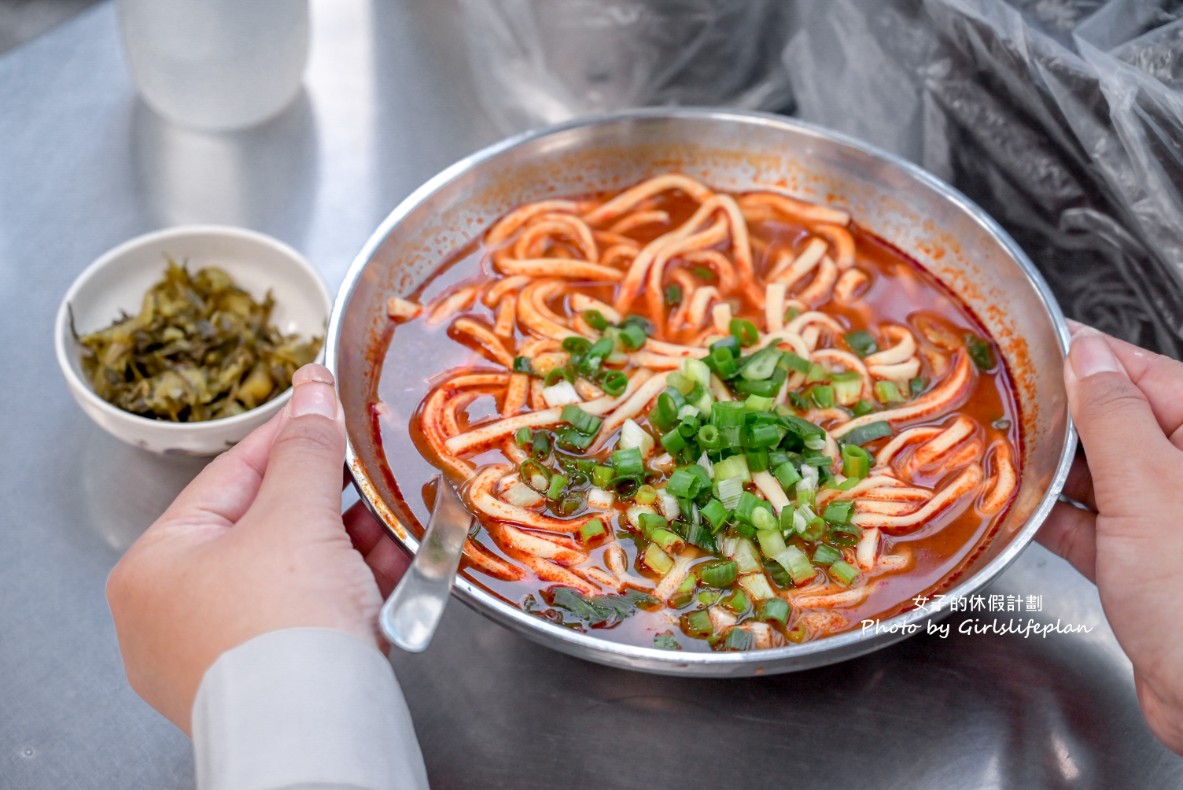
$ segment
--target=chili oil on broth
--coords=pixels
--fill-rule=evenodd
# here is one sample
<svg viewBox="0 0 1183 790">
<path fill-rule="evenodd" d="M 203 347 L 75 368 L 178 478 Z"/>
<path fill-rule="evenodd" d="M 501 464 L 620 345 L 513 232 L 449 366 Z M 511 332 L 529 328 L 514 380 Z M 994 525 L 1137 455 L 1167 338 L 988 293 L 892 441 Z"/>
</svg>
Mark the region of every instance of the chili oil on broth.
<svg viewBox="0 0 1183 790">
<path fill-rule="evenodd" d="M 373 400 L 377 407 L 374 429 L 385 453 L 388 481 L 404 500 L 400 515 L 413 515 L 419 533 L 428 516 L 426 483 L 437 470 L 423 458 L 434 454 L 424 436 L 419 407 L 430 387 L 450 370 L 495 371 L 499 368 L 449 335 L 450 314 L 438 321 L 422 318 L 393 325 Z M 846 330 L 874 329 L 893 322 L 909 327 L 922 345 L 931 345 L 922 330 L 936 326 L 954 338 L 963 331 L 986 336 L 977 321 L 940 283 L 907 256 L 853 223 L 849 228 L 855 243 L 855 265 L 869 275 L 869 282 L 850 304 L 832 301 L 817 308 L 839 320 Z M 864 619 L 889 616 L 912 607 L 913 597 L 932 594 L 949 585 L 1006 510 L 988 516 L 972 504 L 953 513 L 944 512 L 912 534 L 880 536 L 882 554 L 905 550 L 913 562 L 905 572 L 873 571 L 863 581 L 874 585 L 864 601 L 839 609 L 847 624 L 833 632 L 854 629 Z M 1001 358 L 991 371 L 978 371 L 967 399 L 955 410 L 978 423 L 982 447 L 1005 441 L 1017 459 L 1019 445 L 1017 409 L 1007 373 Z M 412 298 L 432 309 L 466 288 L 482 286 L 494 277 L 490 257 L 497 248 L 487 245 L 481 237 L 453 256 Z M 684 650 L 709 651 L 707 642 L 683 634 L 677 612 L 641 610 L 610 628 L 592 628 L 596 636 L 630 644 L 653 646 L 655 633 L 670 633 Z M 752 238 L 754 270 L 763 276 L 775 265 L 781 252 L 799 255 L 811 236 L 810 228 L 778 216 L 746 224 Z M 625 234 L 643 245 L 686 222 L 698 208 L 698 202 L 683 192 L 667 192 L 650 199 L 646 210 L 667 212 L 668 220 L 642 225 Z M 473 569 L 466 559 L 467 578 L 513 604 L 548 609 L 539 591 L 549 585 L 528 572 L 522 581 L 505 581 Z M 459 416 L 459 432 L 499 415 L 491 398 L 479 398 L 473 409 Z M 629 570 L 637 580 L 651 586 L 656 579 L 638 568 L 639 542 L 626 538 L 615 541 L 624 550 Z M 733 301 L 734 315 L 764 326 L 764 311 L 746 294 Z M 573 281 L 569 293 L 583 293 L 612 304 L 613 285 Z M 485 551 L 505 562 L 516 561 L 481 530 L 478 538 Z M 501 450 L 492 449 L 470 458 L 477 468 L 505 460 Z M 497 315 L 478 301 L 463 314 L 479 316 L 491 327 Z M 925 471 L 914 481 L 930 486 L 953 474 L 939 469 Z M 947 425 L 950 415 L 905 422 L 906 428 Z M 607 544 L 589 548 L 590 564 L 604 569 Z M 607 526 L 619 536 L 626 535 L 620 503 Z M 573 244 L 559 243 L 547 253 L 559 257 L 579 255 Z M 566 320 L 574 317 L 565 298 L 549 305 Z M 617 193 L 576 200 L 585 205 L 600 205 Z M 925 358 L 921 370 L 932 388 L 936 372 Z M 609 458 L 616 443 L 614 436 L 604 443 L 599 460 Z M 892 439 L 888 437 L 868 443 L 872 455 Z M 774 644 L 786 644 L 785 631 L 774 629 Z M 644 411 L 634 419 L 646 429 L 651 429 Z M 684 342 L 691 331 L 662 339 Z M 728 252 L 730 240 L 714 247 Z M 633 305 L 643 311 L 644 294 Z M 514 346 L 523 337 L 515 329 Z"/>
</svg>

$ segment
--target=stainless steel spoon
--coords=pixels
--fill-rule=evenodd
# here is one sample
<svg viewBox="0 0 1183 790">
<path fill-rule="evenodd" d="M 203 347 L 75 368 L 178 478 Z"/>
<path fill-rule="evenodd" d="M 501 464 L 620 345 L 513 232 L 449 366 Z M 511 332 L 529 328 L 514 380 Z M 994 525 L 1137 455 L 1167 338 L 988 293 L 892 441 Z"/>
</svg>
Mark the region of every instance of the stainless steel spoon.
<svg viewBox="0 0 1183 790">
<path fill-rule="evenodd" d="M 447 602 L 466 538 L 474 519 L 452 486 L 441 476 L 437 476 L 435 502 L 422 542 L 409 569 L 382 607 L 379 616 L 379 624 L 387 639 L 393 644 L 409 652 L 422 652 L 428 647 Z"/>
</svg>

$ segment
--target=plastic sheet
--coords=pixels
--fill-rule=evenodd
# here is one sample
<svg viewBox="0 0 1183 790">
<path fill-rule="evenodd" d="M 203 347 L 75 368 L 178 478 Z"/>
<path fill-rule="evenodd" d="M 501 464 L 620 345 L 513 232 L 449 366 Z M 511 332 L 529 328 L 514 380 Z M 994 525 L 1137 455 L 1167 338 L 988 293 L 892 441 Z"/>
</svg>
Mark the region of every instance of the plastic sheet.
<svg viewBox="0 0 1183 790">
<path fill-rule="evenodd" d="M 1006 226 L 1042 269 L 1069 315 L 1178 358 L 1183 348 L 1183 0 L 634 0 L 462 0 L 474 71 L 488 111 L 507 133 L 584 114 L 645 105 L 684 104 L 787 110 L 815 123 L 846 132 L 915 161 L 963 190 Z"/>
<path fill-rule="evenodd" d="M 1183 113 L 1183 2 L 1162 0 L 976 0 L 809 0 L 797 4 L 796 30 L 783 56 L 801 118 L 846 132 L 910 158 L 960 188 L 1006 226 L 1045 273 L 1068 315 L 1179 358 L 1183 342 Z"/>
<path fill-rule="evenodd" d="M 582 115 L 631 107 L 669 105 L 708 105 L 770 110 L 786 110 L 790 97 L 780 55 L 787 39 L 786 18 L 790 5 L 780 0 L 506 0 L 461 0 L 473 70 L 486 110 L 504 131 L 513 132 Z"/>
</svg>

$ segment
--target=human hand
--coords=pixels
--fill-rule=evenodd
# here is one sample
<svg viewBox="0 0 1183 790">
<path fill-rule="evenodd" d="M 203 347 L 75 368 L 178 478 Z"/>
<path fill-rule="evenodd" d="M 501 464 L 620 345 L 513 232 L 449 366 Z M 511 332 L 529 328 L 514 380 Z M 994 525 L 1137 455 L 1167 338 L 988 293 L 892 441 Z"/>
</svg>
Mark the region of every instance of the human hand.
<svg viewBox="0 0 1183 790">
<path fill-rule="evenodd" d="M 359 503 L 342 517 L 340 510 L 341 476 L 345 445 L 343 416 L 328 369 L 310 364 L 295 372 L 292 399 L 278 415 L 211 463 L 186 488 L 159 519 L 134 543 L 109 576 L 107 593 L 129 681 L 139 695 L 188 734 L 193 701 L 204 673 L 222 653 L 266 632 L 293 627 L 330 627 L 382 645 L 375 621 L 382 601 L 410 562 Z"/>
<path fill-rule="evenodd" d="M 1073 337 L 1065 377 L 1069 406 L 1088 460 L 1076 458 L 1063 493 L 1091 509 L 1087 511 L 1059 502 L 1036 538 L 1097 584 L 1106 615 L 1119 642 L 1132 663 L 1138 699 L 1150 730 L 1171 749 L 1183 755 L 1183 645 L 1176 633 L 1183 625 L 1183 522 L 1183 363 L 1145 350 L 1072 322 Z"/>
</svg>

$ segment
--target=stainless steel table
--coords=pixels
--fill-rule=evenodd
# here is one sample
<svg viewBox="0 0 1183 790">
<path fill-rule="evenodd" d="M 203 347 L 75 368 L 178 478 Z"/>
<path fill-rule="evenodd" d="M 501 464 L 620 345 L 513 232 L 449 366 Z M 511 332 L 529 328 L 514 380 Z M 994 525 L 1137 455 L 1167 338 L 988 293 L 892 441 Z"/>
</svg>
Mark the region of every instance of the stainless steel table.
<svg viewBox="0 0 1183 790">
<path fill-rule="evenodd" d="M 186 222 L 230 222 L 269 232 L 303 250 L 333 287 L 370 232 L 398 200 L 444 165 L 498 137 L 479 109 L 469 80 L 452 0 L 314 2 L 315 42 L 304 95 L 287 113 L 259 130 L 208 136 L 169 127 L 139 103 L 122 63 L 113 6 L 104 3 L 53 32 L 0 58 L 0 297 L 6 406 L 0 410 L 0 503 L 0 788 L 156 788 L 193 786 L 191 751 L 186 739 L 135 697 L 124 679 L 102 590 L 116 558 L 199 469 L 198 462 L 158 458 L 118 443 L 88 421 L 71 401 L 54 363 L 50 330 L 56 305 L 73 277 L 96 256 L 121 240 L 156 227 Z M 993 593 L 1041 597 L 1042 609 L 1020 617 L 1090 627 L 1092 632 L 1033 637 L 957 634 L 959 623 L 991 613 L 953 614 L 951 636 L 920 636 L 862 659 L 802 674 L 737 681 L 685 680 L 626 673 L 581 662 L 530 644 L 456 605 L 426 655 L 395 657 L 434 784 L 442 788 L 705 788 L 802 784 L 908 788 L 1049 787 L 1171 787 L 1183 785 L 1183 761 L 1158 745 L 1141 722 L 1127 663 L 1105 623 L 1095 590 L 1059 560 L 1035 546 L 994 586 Z"/>
</svg>

